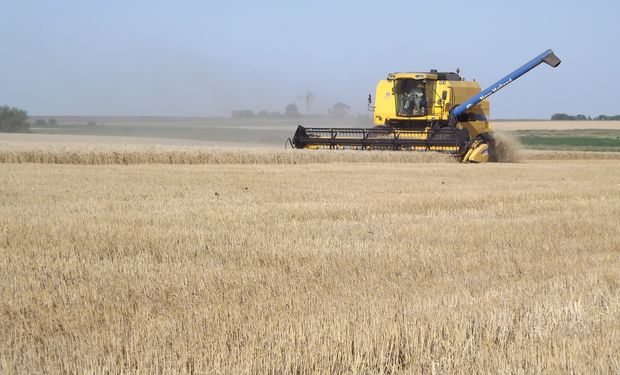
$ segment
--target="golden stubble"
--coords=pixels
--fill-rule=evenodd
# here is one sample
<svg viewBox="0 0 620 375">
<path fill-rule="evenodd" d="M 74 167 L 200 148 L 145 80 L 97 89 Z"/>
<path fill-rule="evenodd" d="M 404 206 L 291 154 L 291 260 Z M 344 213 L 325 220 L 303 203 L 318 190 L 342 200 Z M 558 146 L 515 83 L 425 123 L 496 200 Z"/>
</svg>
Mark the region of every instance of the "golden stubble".
<svg viewBox="0 0 620 375">
<path fill-rule="evenodd" d="M 45 373 L 72 372 L 299 373 L 524 372 L 619 372 L 620 339 L 620 165 L 617 160 L 583 160 L 474 165 L 451 163 L 343 163 L 291 165 L 104 165 L 0 164 L 0 362 L 0 373 Z"/>
</svg>

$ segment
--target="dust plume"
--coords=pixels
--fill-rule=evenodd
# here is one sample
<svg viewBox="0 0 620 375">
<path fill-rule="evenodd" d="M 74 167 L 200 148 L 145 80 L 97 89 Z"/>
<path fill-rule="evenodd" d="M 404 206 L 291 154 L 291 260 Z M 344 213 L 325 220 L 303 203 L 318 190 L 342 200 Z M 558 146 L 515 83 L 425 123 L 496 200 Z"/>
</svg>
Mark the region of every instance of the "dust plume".
<svg viewBox="0 0 620 375">
<path fill-rule="evenodd" d="M 522 145 L 518 139 L 505 133 L 497 132 L 493 134 L 496 142 L 496 154 L 497 162 L 504 163 L 514 163 L 518 162 L 522 160 Z"/>
</svg>

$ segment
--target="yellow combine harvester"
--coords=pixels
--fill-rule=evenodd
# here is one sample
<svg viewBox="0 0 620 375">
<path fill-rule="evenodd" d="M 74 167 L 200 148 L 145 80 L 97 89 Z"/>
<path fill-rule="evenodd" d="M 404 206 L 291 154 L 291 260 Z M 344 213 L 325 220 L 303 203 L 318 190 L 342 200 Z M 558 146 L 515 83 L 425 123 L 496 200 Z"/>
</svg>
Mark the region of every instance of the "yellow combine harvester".
<svg viewBox="0 0 620 375">
<path fill-rule="evenodd" d="M 392 73 L 378 83 L 375 98 L 375 106 L 371 107 L 372 100 L 369 94 L 369 109 L 374 110 L 374 122 L 377 126 L 371 129 L 351 128 L 312 128 L 298 127 L 293 138 L 288 141 L 295 148 L 318 149 L 322 148 L 339 149 L 435 151 L 453 154 L 465 162 L 480 162 L 495 161 L 495 143 L 489 121 L 489 103 L 487 98 L 543 62 L 556 68 L 561 62 L 549 49 L 483 91 L 477 82 L 463 80 L 458 73 L 433 71 L 420 73 Z"/>
</svg>

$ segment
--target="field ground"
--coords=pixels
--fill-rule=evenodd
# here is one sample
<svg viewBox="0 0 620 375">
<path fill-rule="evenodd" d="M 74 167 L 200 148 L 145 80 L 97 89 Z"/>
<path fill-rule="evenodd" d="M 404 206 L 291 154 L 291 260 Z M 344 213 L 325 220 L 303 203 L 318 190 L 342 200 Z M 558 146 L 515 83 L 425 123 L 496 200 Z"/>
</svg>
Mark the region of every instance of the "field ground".
<svg viewBox="0 0 620 375">
<path fill-rule="evenodd" d="M 115 145 L 119 146 L 126 145 L 132 145 L 173 146 L 177 147 L 192 146 L 238 148 L 274 147 L 267 145 L 263 145 L 256 143 L 244 143 L 240 142 L 191 139 L 177 138 L 130 136 L 109 135 L 59 134 L 33 133 L 0 133 L 0 143 L 7 146 L 11 146 L 17 144 L 46 147 L 44 146 L 63 145 L 69 147 L 73 145 Z"/>
<path fill-rule="evenodd" d="M 428 163 L 340 163 L 293 165 L 268 164 L 192 165 L 74 165 L 0 163 L 0 366 L 0 373 L 169 372 L 204 373 L 436 373 L 620 373 L 620 164 L 618 160 L 541 160 L 504 164 L 467 165 L 434 160 Z"/>
<path fill-rule="evenodd" d="M 32 132 L 39 134 L 60 135 L 97 136 L 118 136 L 134 138 L 152 138 L 186 140 L 192 143 L 199 142 L 211 142 L 275 146 L 284 147 L 287 138 L 292 137 L 298 124 L 303 123 L 307 126 L 327 126 L 350 127 L 370 126 L 367 118 L 365 122 L 358 122 L 354 118 L 342 119 L 312 118 L 296 119 L 284 118 L 262 119 L 200 118 L 177 118 L 155 117 L 149 118 L 135 117 L 121 118 L 111 117 L 94 118 L 70 117 L 60 117 L 58 125 L 31 126 Z"/>
<path fill-rule="evenodd" d="M 286 120 L 246 123 L 231 120 L 136 118 L 67 118 L 54 128 L 34 129 L 36 134 L 0 134 L 0 269 L 5 281 L 0 287 L 0 372 L 162 372 L 213 373 L 318 372 L 385 373 L 435 372 L 620 372 L 620 155 L 618 122 L 499 122 L 494 125 L 508 142 L 509 164 L 463 165 L 436 153 L 374 152 L 328 152 L 284 150 L 280 141 L 292 135 L 295 125 Z M 515 149 L 510 137 L 518 138 L 529 150 Z M 322 118 L 305 125 L 328 126 Z M 359 126 L 354 123 L 337 123 L 333 126 Z"/>
<path fill-rule="evenodd" d="M 509 133 L 518 139 L 525 148 L 539 149 L 562 150 L 601 151 L 620 151 L 620 129 L 577 129 L 573 130 L 526 130 L 514 131 Z"/>
<path fill-rule="evenodd" d="M 595 129 L 620 130 L 620 121 L 556 121 L 542 120 L 536 121 L 516 120 L 512 121 L 491 121 L 492 125 L 496 131 L 502 132 L 505 131 L 530 130 L 573 130 L 584 129 L 588 130 Z"/>
<path fill-rule="evenodd" d="M 297 119 L 277 118 L 254 118 L 248 119 L 214 118 L 121 117 L 58 117 L 59 125 L 33 125 L 32 131 L 47 140 L 62 139 L 66 136 L 69 142 L 81 139 L 90 139 L 96 136 L 102 136 L 109 138 L 118 137 L 122 139 L 103 141 L 110 143 L 131 143 L 201 145 L 269 147 L 284 147 L 287 138 L 292 137 L 298 124 L 313 127 L 371 127 L 370 118 L 362 117 L 358 118 L 338 119 L 319 117 L 306 117 Z M 605 151 L 620 151 L 620 121 L 491 121 L 496 132 L 512 135 L 520 139 L 526 148 L 537 149 Z"/>
<path fill-rule="evenodd" d="M 368 126 L 373 124 L 371 118 L 359 118 L 338 119 L 323 117 L 304 117 L 296 119 L 286 118 L 231 118 L 199 117 L 142 117 L 136 116 L 132 117 L 94 116 L 54 116 L 58 123 L 73 126 L 82 126 L 90 123 L 96 126 L 106 126 L 131 128 L 146 127 L 156 127 L 217 128 L 221 127 L 229 129 L 253 127 L 264 128 L 280 128 L 285 127 L 294 128 L 298 123 L 307 126 L 348 126 Z M 490 120 L 494 127 L 501 131 L 524 130 L 601 129 L 620 129 L 620 121 L 562 121 L 540 120 Z M 33 122 L 39 119 L 47 120 L 52 116 L 31 116 Z M 43 125 L 42 130 L 51 126 Z"/>
</svg>

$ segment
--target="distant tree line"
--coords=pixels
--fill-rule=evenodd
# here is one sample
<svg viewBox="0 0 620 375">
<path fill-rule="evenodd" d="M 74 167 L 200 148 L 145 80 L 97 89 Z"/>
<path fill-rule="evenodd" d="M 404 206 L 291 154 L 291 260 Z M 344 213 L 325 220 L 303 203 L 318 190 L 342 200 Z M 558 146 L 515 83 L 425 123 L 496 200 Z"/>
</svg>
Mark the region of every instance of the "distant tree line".
<svg viewBox="0 0 620 375">
<path fill-rule="evenodd" d="M 34 124 L 40 126 L 48 124 L 49 125 L 57 125 L 58 123 L 57 119 L 53 118 L 50 118 L 46 120 L 44 119 L 36 119 Z"/>
<path fill-rule="evenodd" d="M 294 102 L 285 106 L 284 113 L 276 112 L 261 111 L 256 113 L 251 110 L 231 110 L 231 118 L 251 118 L 255 117 L 262 118 L 275 118 L 279 117 L 294 118 L 303 116 L 298 107 Z M 349 116 L 351 107 L 339 101 L 329 108 L 326 114 L 331 117 L 343 118 Z"/>
<path fill-rule="evenodd" d="M 328 110 L 328 115 L 333 117 L 342 118 L 346 117 L 349 114 L 350 110 L 350 106 L 341 102 L 339 102 L 335 104 Z"/>
<path fill-rule="evenodd" d="M 25 132 L 29 130 L 28 116 L 26 111 L 17 108 L 11 107 L 5 105 L 0 107 L 0 132 Z"/>
<path fill-rule="evenodd" d="M 590 120 L 595 121 L 605 121 L 620 120 L 620 115 L 611 116 L 607 115 L 600 115 L 594 118 L 581 114 L 575 115 L 571 115 L 564 113 L 556 113 L 551 116 L 551 120 L 568 121 L 576 121 L 574 120 L 582 121 L 586 121 Z"/>
<path fill-rule="evenodd" d="M 620 119 L 620 115 L 608 116 L 610 115 L 599 115 L 593 120 L 604 121 L 614 120 L 619 121 Z"/>
</svg>

